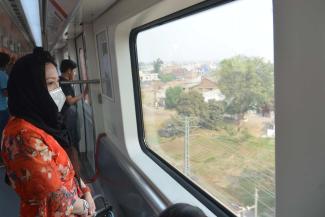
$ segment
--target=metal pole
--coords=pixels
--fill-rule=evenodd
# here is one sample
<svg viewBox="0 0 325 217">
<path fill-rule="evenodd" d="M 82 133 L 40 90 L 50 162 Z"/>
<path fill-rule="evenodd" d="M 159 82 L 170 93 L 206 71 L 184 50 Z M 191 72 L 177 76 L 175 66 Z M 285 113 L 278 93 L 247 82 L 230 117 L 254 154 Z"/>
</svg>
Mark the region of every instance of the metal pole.
<svg viewBox="0 0 325 217">
<path fill-rule="evenodd" d="M 100 80 L 98 79 L 95 79 L 91 80 L 80 80 L 64 81 L 59 82 L 62 84 L 99 84 L 100 82 Z"/>
<path fill-rule="evenodd" d="M 258 190 L 259 189 L 255 188 L 255 206 L 254 204 L 255 208 L 255 215 L 253 216 L 257 217 L 258 211 Z"/>
<path fill-rule="evenodd" d="M 185 126 L 184 133 L 184 174 L 187 176 L 189 176 L 190 172 L 189 151 L 189 119 L 186 115 L 184 126 Z"/>
</svg>

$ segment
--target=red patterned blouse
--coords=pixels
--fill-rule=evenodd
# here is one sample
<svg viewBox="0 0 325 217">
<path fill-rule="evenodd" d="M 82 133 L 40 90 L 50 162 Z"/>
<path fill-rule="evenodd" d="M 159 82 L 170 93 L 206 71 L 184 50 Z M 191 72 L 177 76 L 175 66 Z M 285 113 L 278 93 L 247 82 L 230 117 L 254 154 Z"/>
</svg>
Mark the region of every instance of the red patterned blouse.
<svg viewBox="0 0 325 217">
<path fill-rule="evenodd" d="M 11 185 L 21 199 L 20 206 L 20 217 L 55 217 L 76 216 L 71 213 L 73 209 L 73 205 L 77 198 L 82 194 L 75 178 L 75 173 L 70 161 L 66 153 L 53 137 L 25 120 L 18 118 L 11 118 L 8 123 L 3 133 L 3 139 L 1 145 L 1 153 Z"/>
</svg>

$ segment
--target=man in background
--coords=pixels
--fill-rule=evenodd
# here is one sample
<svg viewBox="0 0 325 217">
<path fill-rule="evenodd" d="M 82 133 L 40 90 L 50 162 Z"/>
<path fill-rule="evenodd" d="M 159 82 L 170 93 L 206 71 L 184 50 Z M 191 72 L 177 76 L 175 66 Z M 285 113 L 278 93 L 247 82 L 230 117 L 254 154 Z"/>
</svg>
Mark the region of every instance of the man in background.
<svg viewBox="0 0 325 217">
<path fill-rule="evenodd" d="M 61 111 L 63 117 L 63 121 L 69 133 L 72 145 L 73 145 L 68 152 L 69 157 L 74 167 L 76 174 L 80 177 L 80 166 L 78 154 L 77 150 L 79 149 L 79 142 L 81 137 L 80 134 L 80 127 L 77 109 L 77 104 L 84 96 L 84 94 L 75 97 L 75 92 L 73 86 L 70 84 L 65 84 L 61 83 L 61 82 L 66 81 L 70 81 L 74 80 L 75 72 L 76 67 L 77 69 L 77 65 L 74 61 L 67 59 L 62 60 L 60 67 L 61 75 L 59 78 L 60 82 L 60 86 L 66 97 L 65 103 Z"/>
</svg>

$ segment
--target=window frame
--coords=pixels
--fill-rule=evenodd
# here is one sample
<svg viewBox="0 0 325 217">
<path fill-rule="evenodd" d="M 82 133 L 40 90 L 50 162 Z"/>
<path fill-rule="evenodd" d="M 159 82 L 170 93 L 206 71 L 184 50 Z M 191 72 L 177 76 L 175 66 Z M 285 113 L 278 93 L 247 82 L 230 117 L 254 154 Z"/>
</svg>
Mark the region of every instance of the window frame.
<svg viewBox="0 0 325 217">
<path fill-rule="evenodd" d="M 137 36 L 140 32 L 160 26 L 204 11 L 236 1 L 237 0 L 207 0 L 176 12 L 158 19 L 135 28 L 131 30 L 129 38 L 130 53 L 132 72 L 133 85 L 135 106 L 138 132 L 138 138 L 142 151 L 164 170 L 190 193 L 194 196 L 212 212 L 219 217 L 236 217 L 235 214 L 203 189 L 188 178 L 182 173 L 160 156 L 152 150 L 149 147 L 146 143 L 142 105 L 141 91 L 138 60 L 137 51 Z"/>
</svg>

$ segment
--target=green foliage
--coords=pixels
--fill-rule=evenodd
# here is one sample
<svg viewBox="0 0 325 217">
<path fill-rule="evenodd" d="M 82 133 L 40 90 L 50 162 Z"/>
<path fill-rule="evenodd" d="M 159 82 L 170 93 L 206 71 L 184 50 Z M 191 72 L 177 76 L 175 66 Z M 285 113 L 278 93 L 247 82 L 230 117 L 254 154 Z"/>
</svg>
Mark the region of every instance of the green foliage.
<svg viewBox="0 0 325 217">
<path fill-rule="evenodd" d="M 228 137 L 233 139 L 238 132 L 232 124 L 225 124 L 224 126 L 224 130 L 225 130 L 227 134 L 227 139 Z M 221 139 L 223 139 L 222 136 Z"/>
<path fill-rule="evenodd" d="M 196 91 L 182 92 L 181 87 L 172 88 L 168 88 L 166 92 L 166 108 L 171 109 L 175 108 L 181 118 L 184 116 L 197 118 L 199 126 L 207 129 L 216 130 L 222 126 L 225 112 L 235 116 L 239 126 L 240 121 L 248 110 L 260 111 L 266 108 L 271 108 L 273 105 L 274 93 L 273 68 L 273 64 L 266 62 L 261 58 L 241 56 L 235 56 L 235 57 L 223 60 L 220 64 L 218 72 L 218 85 L 221 91 L 225 96 L 224 102 L 218 102 L 213 100 L 206 103 L 202 94 Z M 158 58 L 154 63 L 155 69 L 159 67 L 158 66 L 162 64 L 162 61 Z M 231 134 L 232 134 L 233 129 L 225 130 Z M 169 123 L 171 127 L 174 123 Z M 236 129 L 239 131 L 240 127 Z"/>
<path fill-rule="evenodd" d="M 206 103 L 204 102 L 204 98 L 201 93 L 200 93 L 196 91 L 189 91 L 191 92 L 181 94 L 177 104 L 176 109 L 177 110 L 179 115 L 184 116 L 193 117 L 200 117 L 205 116 L 207 115 L 208 107 Z"/>
<path fill-rule="evenodd" d="M 180 96 L 182 93 L 183 92 L 182 87 L 178 86 L 174 87 L 171 87 L 166 90 L 166 95 L 165 104 L 166 108 L 170 109 L 175 108 L 179 100 Z"/>
<path fill-rule="evenodd" d="M 213 130 L 217 130 L 221 123 L 223 119 L 224 109 L 224 104 L 223 102 L 219 102 L 215 100 L 209 100 L 208 105 L 208 109 L 206 113 L 203 114 L 206 116 L 201 117 L 200 125 L 205 128 Z"/>
<path fill-rule="evenodd" d="M 166 83 L 170 81 L 172 81 L 176 79 L 176 76 L 172 74 L 160 74 L 162 73 L 158 74 L 159 79 L 163 82 Z"/>
<path fill-rule="evenodd" d="M 169 120 L 164 123 L 164 125 L 158 132 L 161 137 L 171 137 L 179 135 L 184 133 L 184 116 L 191 117 L 190 126 L 195 126 L 199 124 L 199 118 L 208 116 L 208 108 L 207 103 L 204 102 L 204 98 L 201 93 L 197 92 L 198 91 L 183 92 L 181 87 L 177 87 L 173 88 L 168 88 L 166 92 L 166 105 L 171 106 L 175 105 L 175 107 L 178 112 L 177 116 L 175 116 Z"/>
<path fill-rule="evenodd" d="M 220 127 L 223 120 L 224 108 L 224 103 L 211 100 L 207 104 L 204 100 L 204 98 L 201 93 L 197 92 L 198 91 L 182 92 L 182 87 L 176 87 L 172 88 L 168 88 L 166 92 L 166 108 L 175 108 L 178 112 L 178 120 L 182 120 L 184 122 L 184 116 L 190 117 L 191 121 L 190 125 L 195 126 L 199 126 L 207 129 L 216 130 Z M 180 126 L 184 123 L 178 124 L 175 120 L 170 119 L 168 123 L 167 122 L 162 130 L 168 130 L 175 126 L 182 128 L 184 126 Z"/>
<path fill-rule="evenodd" d="M 202 94 L 196 91 L 189 91 L 191 92 L 181 94 L 177 104 L 176 109 L 180 116 L 195 117 L 197 118 L 197 123 L 201 127 L 213 130 L 217 130 L 221 124 L 223 119 L 224 109 L 224 102 L 218 102 L 215 100 L 210 100 L 207 104 L 204 100 Z"/>
<path fill-rule="evenodd" d="M 163 65 L 163 61 L 159 58 L 153 62 L 154 72 L 160 74 L 161 72 L 161 66 Z"/>
<path fill-rule="evenodd" d="M 159 129 L 158 132 L 159 136 L 164 137 L 172 137 L 183 134 L 184 132 L 184 121 L 181 117 L 177 116 L 173 116 L 172 118 L 168 120 L 163 124 L 163 128 Z"/>
<path fill-rule="evenodd" d="M 243 114 L 249 110 L 257 110 L 266 105 L 270 107 L 273 106 L 274 91 L 273 70 L 273 64 L 266 62 L 261 58 L 252 58 L 244 56 L 236 56 L 232 58 L 223 60 L 220 64 L 220 68 L 218 72 L 218 84 L 221 91 L 225 96 L 225 100 L 227 104 L 226 108 L 226 112 L 230 114 L 238 114 L 241 119 Z"/>
<path fill-rule="evenodd" d="M 185 131 L 185 118 L 184 116 L 176 115 L 164 123 L 162 128 L 158 130 L 159 135 L 162 137 L 173 137 L 181 135 L 183 135 Z M 194 117 L 190 117 L 189 119 L 189 123 L 190 127 L 193 126 L 197 126 L 199 123 L 199 119 Z"/>
</svg>

